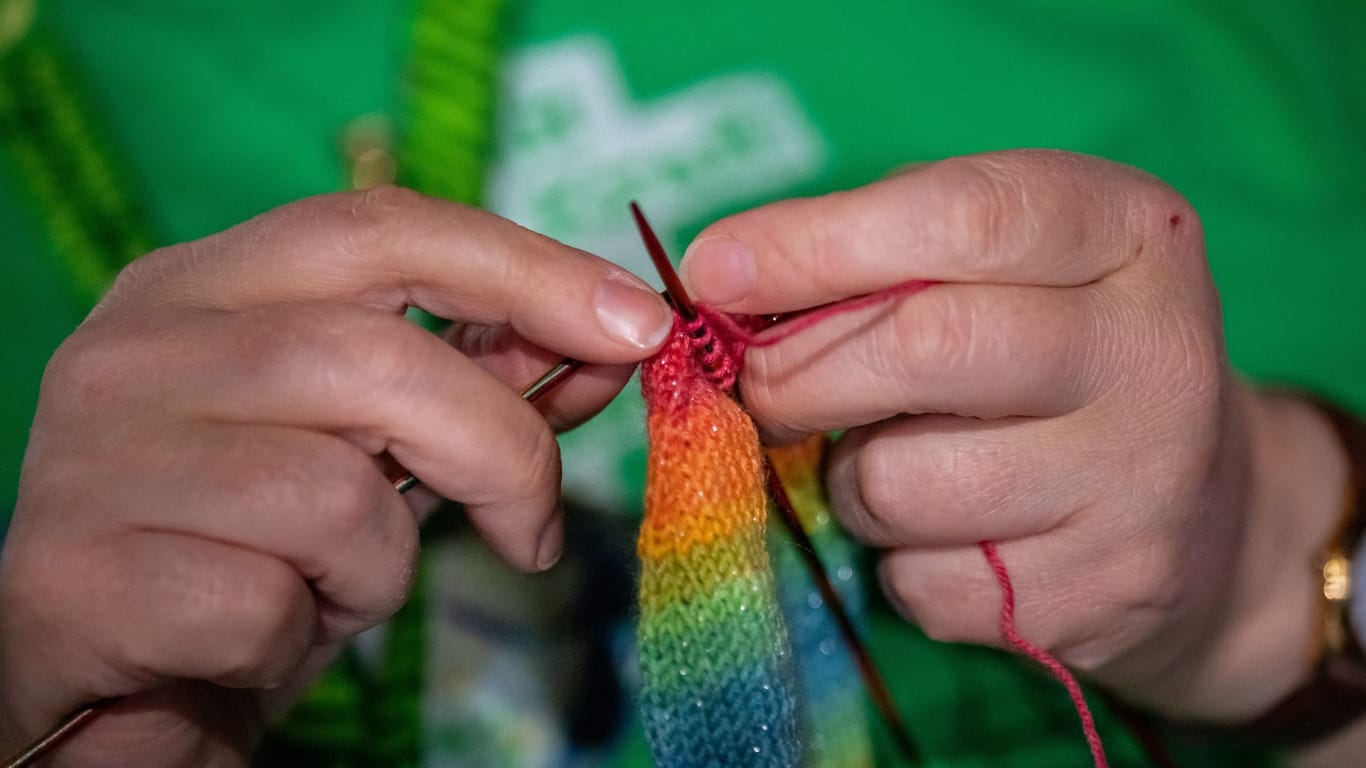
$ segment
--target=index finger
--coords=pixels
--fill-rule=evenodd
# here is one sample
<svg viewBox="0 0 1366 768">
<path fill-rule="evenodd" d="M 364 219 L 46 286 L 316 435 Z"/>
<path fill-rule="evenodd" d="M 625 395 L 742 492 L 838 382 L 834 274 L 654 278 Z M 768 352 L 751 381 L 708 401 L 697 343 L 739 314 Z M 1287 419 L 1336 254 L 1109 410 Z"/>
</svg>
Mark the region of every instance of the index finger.
<svg viewBox="0 0 1366 768">
<path fill-rule="evenodd" d="M 867 186 L 822 197 L 783 201 L 723 219 L 702 232 L 685 254 L 680 269 L 691 293 L 699 300 L 729 311 L 752 313 L 792 311 L 873 292 L 911 280 L 1061 286 L 1074 286 L 1096 281 L 1122 268 L 1139 254 L 1145 239 L 1187 219 L 1188 204 L 1174 191 L 1139 170 L 1097 158 L 1053 151 L 1022 150 L 956 158 L 927 165 Z"/>
<path fill-rule="evenodd" d="M 158 301 L 233 311 L 279 303 L 342 302 L 397 312 L 414 305 L 447 319 L 490 325 L 509 325 L 520 335 L 545 348 L 592 362 L 617 363 L 637 361 L 662 343 L 673 322 L 668 306 L 647 284 L 612 263 L 530 231 L 494 214 L 394 187 L 323 195 L 285 205 L 216 235 L 149 254 L 125 271 L 110 294 L 112 302 L 132 293 Z"/>
</svg>

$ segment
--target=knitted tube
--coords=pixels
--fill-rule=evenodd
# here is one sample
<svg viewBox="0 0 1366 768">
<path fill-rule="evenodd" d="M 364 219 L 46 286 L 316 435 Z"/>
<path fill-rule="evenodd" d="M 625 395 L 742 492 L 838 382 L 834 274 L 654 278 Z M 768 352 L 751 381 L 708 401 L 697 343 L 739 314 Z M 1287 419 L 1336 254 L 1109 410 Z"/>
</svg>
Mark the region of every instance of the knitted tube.
<svg viewBox="0 0 1366 768">
<path fill-rule="evenodd" d="M 795 767 L 801 765 L 796 687 L 787 635 L 779 609 L 766 542 L 767 500 L 758 438 L 750 418 L 713 382 L 703 366 L 697 339 L 678 322 L 669 344 L 641 369 L 650 451 L 644 519 L 637 547 L 641 563 L 638 638 L 642 683 L 642 718 L 654 760 L 662 768 Z"/>
<path fill-rule="evenodd" d="M 873 765 L 873 751 L 864 705 L 864 689 L 856 661 L 809 571 L 789 538 L 775 532 L 773 559 L 781 606 L 789 634 L 803 702 L 803 739 L 807 747 L 804 765 L 808 768 L 861 768 Z M 826 442 L 825 436 L 815 436 L 803 442 L 769 451 L 770 459 L 794 510 L 842 601 L 854 620 L 861 620 L 865 607 L 863 586 L 856 560 L 858 550 L 832 517 L 820 470 Z"/>
</svg>

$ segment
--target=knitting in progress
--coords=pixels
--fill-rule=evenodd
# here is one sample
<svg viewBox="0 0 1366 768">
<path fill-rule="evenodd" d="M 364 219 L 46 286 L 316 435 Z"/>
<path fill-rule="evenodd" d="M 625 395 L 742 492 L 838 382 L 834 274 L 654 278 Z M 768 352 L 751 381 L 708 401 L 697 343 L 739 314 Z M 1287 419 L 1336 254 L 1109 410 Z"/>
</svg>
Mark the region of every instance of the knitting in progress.
<svg viewBox="0 0 1366 768">
<path fill-rule="evenodd" d="M 644 518 L 637 547 L 641 562 L 638 633 L 644 726 L 655 763 L 666 768 L 761 766 L 852 768 L 874 764 L 857 671 L 849 648 L 837 631 L 831 613 L 789 542 L 765 531 L 769 507 L 767 467 L 771 465 L 806 534 L 836 584 L 843 604 L 861 610 L 854 548 L 831 518 L 819 477 L 824 438 L 773 452 L 766 463 L 753 422 L 732 395 L 746 348 L 774 343 L 833 314 L 908 296 L 930 285 L 917 281 L 805 315 L 756 341 L 748 318 L 729 317 L 700 306 L 691 320 L 678 315 L 669 342 L 640 369 L 650 451 Z M 1100 741 L 1077 682 L 1056 659 L 1022 639 L 1014 627 L 1013 589 L 1004 565 L 989 541 L 982 545 L 1003 592 L 1001 630 L 1007 644 L 1040 662 L 1066 686 L 1078 710 L 1096 768 L 1107 766 Z"/>
<path fill-rule="evenodd" d="M 780 613 L 766 542 L 767 499 L 764 490 L 763 464 L 754 425 L 738 404 L 707 377 L 694 338 L 679 319 L 666 346 L 641 368 L 641 384 L 647 406 L 650 449 L 644 520 L 637 545 L 641 563 L 639 639 L 644 727 L 657 765 L 677 767 L 802 766 L 797 684 L 786 629 Z"/>
</svg>

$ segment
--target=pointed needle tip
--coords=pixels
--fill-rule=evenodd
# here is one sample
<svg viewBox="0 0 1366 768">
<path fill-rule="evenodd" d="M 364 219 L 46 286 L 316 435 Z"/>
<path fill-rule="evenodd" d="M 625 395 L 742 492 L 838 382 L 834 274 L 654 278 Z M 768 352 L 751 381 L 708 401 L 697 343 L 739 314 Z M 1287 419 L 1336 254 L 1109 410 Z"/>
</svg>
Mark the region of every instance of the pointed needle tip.
<svg viewBox="0 0 1366 768">
<path fill-rule="evenodd" d="M 665 286 L 665 291 L 677 312 L 687 321 L 693 321 L 697 315 L 696 310 L 656 233 L 650 225 L 636 202 L 631 200 L 630 208 L 647 251 Z"/>
</svg>

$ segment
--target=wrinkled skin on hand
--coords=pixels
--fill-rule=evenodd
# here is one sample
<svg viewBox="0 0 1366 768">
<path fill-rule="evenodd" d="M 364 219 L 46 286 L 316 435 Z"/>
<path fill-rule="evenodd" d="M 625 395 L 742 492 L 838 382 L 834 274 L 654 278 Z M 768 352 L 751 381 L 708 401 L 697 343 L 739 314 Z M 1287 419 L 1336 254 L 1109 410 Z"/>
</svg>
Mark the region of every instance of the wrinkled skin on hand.
<svg viewBox="0 0 1366 768">
<path fill-rule="evenodd" d="M 1231 721 L 1255 715 L 1304 678 L 1313 622 L 1311 555 L 1332 528 L 1344 461 L 1321 418 L 1298 402 L 1256 394 L 1235 378 L 1225 357 L 1218 300 L 1206 263 L 1200 220 L 1185 199 L 1160 181 L 1127 166 L 1061 152 L 1019 151 L 943 160 L 852 191 L 770 205 L 717 222 L 697 237 L 681 267 L 695 298 L 736 313 L 786 312 L 827 304 L 917 279 L 942 283 L 894 303 L 838 314 L 771 347 L 750 350 L 739 389 L 770 441 L 785 442 L 815 431 L 846 430 L 835 450 L 828 480 L 839 516 L 856 537 L 881 550 L 883 589 L 900 611 L 937 639 L 999 645 L 1000 592 L 976 543 L 995 540 L 1015 580 L 1020 632 L 1121 695 L 1175 717 Z"/>
<path fill-rule="evenodd" d="M 553 564 L 561 545 L 559 458 L 553 432 L 595 413 L 624 384 L 633 366 L 661 343 L 673 319 L 665 304 L 643 283 L 613 265 L 476 210 L 391 188 L 301 200 L 210 238 L 153 252 L 125 270 L 107 297 L 55 354 L 46 373 L 0 572 L 0 750 L 11 754 L 80 705 L 109 696 L 124 698 L 55 752 L 49 766 L 245 765 L 266 720 L 313 680 L 347 638 L 389 617 L 405 599 L 415 567 L 418 512 L 386 480 L 375 459 L 386 450 L 439 495 L 460 501 L 491 546 L 513 565 L 533 571 Z M 564 354 L 595 363 L 533 408 L 516 392 Z M 408 305 L 459 321 L 446 341 L 402 318 Z"/>
</svg>

